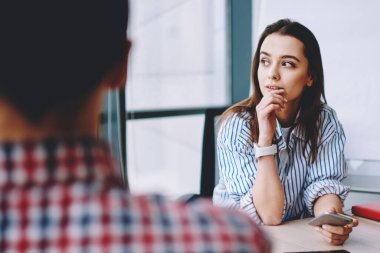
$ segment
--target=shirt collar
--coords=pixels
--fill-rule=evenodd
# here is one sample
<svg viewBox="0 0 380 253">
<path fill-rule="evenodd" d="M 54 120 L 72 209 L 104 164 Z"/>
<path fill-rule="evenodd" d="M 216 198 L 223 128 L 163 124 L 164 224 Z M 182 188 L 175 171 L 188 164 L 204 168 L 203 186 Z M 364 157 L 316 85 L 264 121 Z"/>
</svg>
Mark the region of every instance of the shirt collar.
<svg viewBox="0 0 380 253">
<path fill-rule="evenodd" d="M 78 181 L 84 181 L 89 182 L 95 180 L 108 181 L 107 183 L 116 182 L 121 183 L 117 170 L 109 151 L 109 147 L 104 142 L 95 140 L 91 138 L 82 138 L 74 140 L 65 140 L 47 139 L 40 141 L 0 142 L 0 187 L 43 185 L 54 183 L 72 183 Z"/>
<path fill-rule="evenodd" d="M 298 124 L 293 130 L 291 133 L 291 135 L 298 138 L 302 140 L 305 140 L 305 135 L 304 131 L 300 125 Z M 282 127 L 281 126 L 279 122 L 276 117 L 276 130 L 275 135 L 277 140 L 283 139 Z M 297 121 L 300 115 L 300 110 L 299 110 L 296 117 L 296 121 Z M 286 141 L 285 139 L 284 141 Z M 291 138 L 292 140 L 292 137 Z"/>
</svg>

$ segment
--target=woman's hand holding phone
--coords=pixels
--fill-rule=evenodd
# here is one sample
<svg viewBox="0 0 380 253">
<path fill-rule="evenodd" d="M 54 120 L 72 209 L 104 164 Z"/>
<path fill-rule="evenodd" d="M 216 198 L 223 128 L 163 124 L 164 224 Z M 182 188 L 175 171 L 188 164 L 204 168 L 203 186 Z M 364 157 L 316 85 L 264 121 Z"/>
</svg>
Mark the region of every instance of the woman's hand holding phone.
<svg viewBox="0 0 380 253">
<path fill-rule="evenodd" d="M 309 224 L 314 225 L 316 230 L 322 235 L 323 239 L 330 243 L 334 245 L 341 245 L 349 238 L 349 234 L 353 231 L 351 230 L 359 224 L 357 219 L 339 214 L 329 213 L 325 213 L 312 220 Z M 337 225 L 339 224 L 343 224 L 346 222 L 348 223 L 344 225 Z"/>
</svg>

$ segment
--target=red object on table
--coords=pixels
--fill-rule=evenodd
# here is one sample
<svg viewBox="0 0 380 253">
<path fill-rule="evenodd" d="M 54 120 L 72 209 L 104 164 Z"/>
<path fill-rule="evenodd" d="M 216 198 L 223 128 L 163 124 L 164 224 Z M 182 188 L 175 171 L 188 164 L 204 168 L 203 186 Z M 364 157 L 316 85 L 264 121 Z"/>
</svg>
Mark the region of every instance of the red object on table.
<svg viewBox="0 0 380 253">
<path fill-rule="evenodd" d="M 371 203 L 355 205 L 352 208 L 352 213 L 355 215 L 366 218 L 378 221 L 380 221 L 380 202 L 371 202 Z"/>
</svg>

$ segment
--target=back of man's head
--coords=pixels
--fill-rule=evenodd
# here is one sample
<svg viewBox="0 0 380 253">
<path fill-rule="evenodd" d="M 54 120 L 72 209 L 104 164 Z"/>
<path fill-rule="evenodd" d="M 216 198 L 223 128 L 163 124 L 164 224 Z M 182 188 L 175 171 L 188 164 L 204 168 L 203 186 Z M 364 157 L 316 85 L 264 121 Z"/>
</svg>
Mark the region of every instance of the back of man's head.
<svg viewBox="0 0 380 253">
<path fill-rule="evenodd" d="M 7 101 L 24 115 L 30 122 L 37 122 L 51 109 L 85 99 L 97 86 L 107 71 L 117 63 L 121 62 L 125 56 L 126 30 L 128 15 L 128 5 L 127 0 L 39 0 L 33 1 L 27 0 L 15 1 L 1 1 L 0 6 L 0 99 Z"/>
</svg>

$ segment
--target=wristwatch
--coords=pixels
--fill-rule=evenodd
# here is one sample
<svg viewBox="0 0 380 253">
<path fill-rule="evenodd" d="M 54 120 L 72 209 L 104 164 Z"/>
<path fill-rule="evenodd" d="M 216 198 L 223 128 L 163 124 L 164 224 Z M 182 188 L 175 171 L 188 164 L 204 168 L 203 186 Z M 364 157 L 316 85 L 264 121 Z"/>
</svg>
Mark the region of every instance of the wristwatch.
<svg viewBox="0 0 380 253">
<path fill-rule="evenodd" d="M 274 155 L 277 153 L 277 146 L 274 144 L 270 146 L 266 147 L 261 147 L 256 144 L 254 144 L 255 153 L 255 157 L 258 158 L 263 156 Z"/>
</svg>

